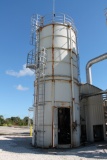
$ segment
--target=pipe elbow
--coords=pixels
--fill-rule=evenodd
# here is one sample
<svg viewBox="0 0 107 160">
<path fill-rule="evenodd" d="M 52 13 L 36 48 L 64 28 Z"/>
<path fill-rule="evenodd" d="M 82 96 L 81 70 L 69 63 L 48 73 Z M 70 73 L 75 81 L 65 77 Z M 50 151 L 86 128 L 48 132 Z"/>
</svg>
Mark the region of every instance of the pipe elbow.
<svg viewBox="0 0 107 160">
<path fill-rule="evenodd" d="M 92 65 L 91 60 L 87 62 L 86 66 L 86 70 L 88 70 Z"/>
<path fill-rule="evenodd" d="M 104 54 L 103 54 L 95 58 L 94 58 L 87 62 L 86 66 L 86 70 L 87 82 L 90 83 L 91 83 L 91 79 L 90 81 L 91 77 L 91 70 L 90 72 L 91 68 L 90 67 L 94 64 L 106 59 L 107 59 L 107 53 L 106 53 Z"/>
</svg>

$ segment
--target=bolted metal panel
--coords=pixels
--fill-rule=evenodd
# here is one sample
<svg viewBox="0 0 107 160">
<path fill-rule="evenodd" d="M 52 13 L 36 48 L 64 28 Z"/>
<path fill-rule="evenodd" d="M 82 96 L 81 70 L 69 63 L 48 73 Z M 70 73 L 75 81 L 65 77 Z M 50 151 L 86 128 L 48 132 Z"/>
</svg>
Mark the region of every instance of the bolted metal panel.
<svg viewBox="0 0 107 160">
<path fill-rule="evenodd" d="M 87 133 L 87 140 L 93 142 L 94 140 L 93 126 L 96 125 L 103 125 L 103 129 L 104 133 L 105 133 L 105 128 L 104 113 L 103 100 L 102 95 L 98 95 L 94 96 L 85 98 L 82 99 L 80 105 L 81 103 L 81 118 L 84 119 L 84 124 L 86 125 Z M 87 83 L 86 84 L 82 84 L 80 88 L 80 92 L 82 95 L 86 95 L 94 93 L 101 92 L 102 90 L 94 86 Z M 104 135 L 104 140 L 105 138 L 105 134 Z M 80 123 L 83 124 L 83 122 Z"/>
<path fill-rule="evenodd" d="M 36 127 L 35 128 L 37 134 L 35 135 L 36 137 L 36 143 L 38 147 L 58 147 L 58 108 L 62 107 L 66 108 L 70 108 L 71 112 L 70 113 L 71 123 L 72 139 L 74 140 L 71 140 L 70 146 L 79 146 L 80 144 L 80 122 L 79 95 L 79 83 L 78 76 L 79 70 L 77 54 L 77 50 L 76 33 L 72 26 L 65 23 L 64 24 L 60 23 L 50 23 L 52 24 L 45 25 L 38 29 L 40 41 L 40 42 L 39 46 L 41 50 L 43 47 L 46 48 L 47 52 L 47 63 L 45 69 L 45 85 L 44 92 L 45 96 L 44 109 L 44 113 L 43 110 L 42 100 L 43 92 L 42 83 L 42 79 L 40 76 L 39 83 L 39 95 L 37 94 L 38 84 L 36 80 L 35 83 L 36 97 L 38 97 L 38 103 L 35 99 L 36 108 L 35 115 L 36 115 L 35 122 Z M 75 129 L 72 128 L 72 121 L 74 121 L 77 125 Z M 44 124 L 43 121 L 43 116 L 44 118 Z M 43 124 L 44 126 L 44 132 L 43 129 Z M 73 107 L 73 112 L 72 110 Z M 44 143 L 43 141 L 44 138 Z"/>
</svg>

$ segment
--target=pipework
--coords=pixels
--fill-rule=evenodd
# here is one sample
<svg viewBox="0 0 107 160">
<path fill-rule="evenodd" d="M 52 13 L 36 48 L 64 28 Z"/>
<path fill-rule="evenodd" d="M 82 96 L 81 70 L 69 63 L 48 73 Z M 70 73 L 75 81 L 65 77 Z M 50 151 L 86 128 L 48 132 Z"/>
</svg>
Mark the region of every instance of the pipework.
<svg viewBox="0 0 107 160">
<path fill-rule="evenodd" d="M 91 67 L 92 65 L 101 61 L 107 59 L 107 53 L 106 53 L 104 54 L 103 54 L 99 56 L 94 58 L 87 62 L 86 67 L 86 77 L 87 83 L 92 84 L 92 80 Z"/>
</svg>

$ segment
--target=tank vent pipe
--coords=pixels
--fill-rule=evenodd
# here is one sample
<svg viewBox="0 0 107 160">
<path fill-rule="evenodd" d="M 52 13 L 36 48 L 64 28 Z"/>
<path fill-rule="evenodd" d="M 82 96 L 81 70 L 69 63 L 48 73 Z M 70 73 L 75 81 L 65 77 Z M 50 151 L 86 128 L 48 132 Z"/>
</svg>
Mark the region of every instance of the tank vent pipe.
<svg viewBox="0 0 107 160">
<path fill-rule="evenodd" d="M 99 56 L 94 58 L 87 62 L 86 67 L 86 77 L 87 83 L 92 84 L 92 79 L 91 70 L 91 66 L 96 63 L 101 61 L 107 59 L 107 53 L 103 54 Z"/>
</svg>

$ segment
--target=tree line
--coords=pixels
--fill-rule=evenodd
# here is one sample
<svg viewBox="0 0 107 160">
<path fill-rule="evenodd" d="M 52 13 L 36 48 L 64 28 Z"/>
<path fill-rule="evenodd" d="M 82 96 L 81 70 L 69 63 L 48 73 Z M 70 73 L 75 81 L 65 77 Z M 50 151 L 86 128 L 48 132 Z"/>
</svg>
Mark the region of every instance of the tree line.
<svg viewBox="0 0 107 160">
<path fill-rule="evenodd" d="M 22 119 L 19 117 L 13 117 L 7 118 L 5 119 L 1 114 L 0 117 L 0 126 L 23 126 L 32 125 L 33 124 L 33 120 L 31 118 L 30 120 L 28 116 L 27 118 L 27 116 Z"/>
</svg>

